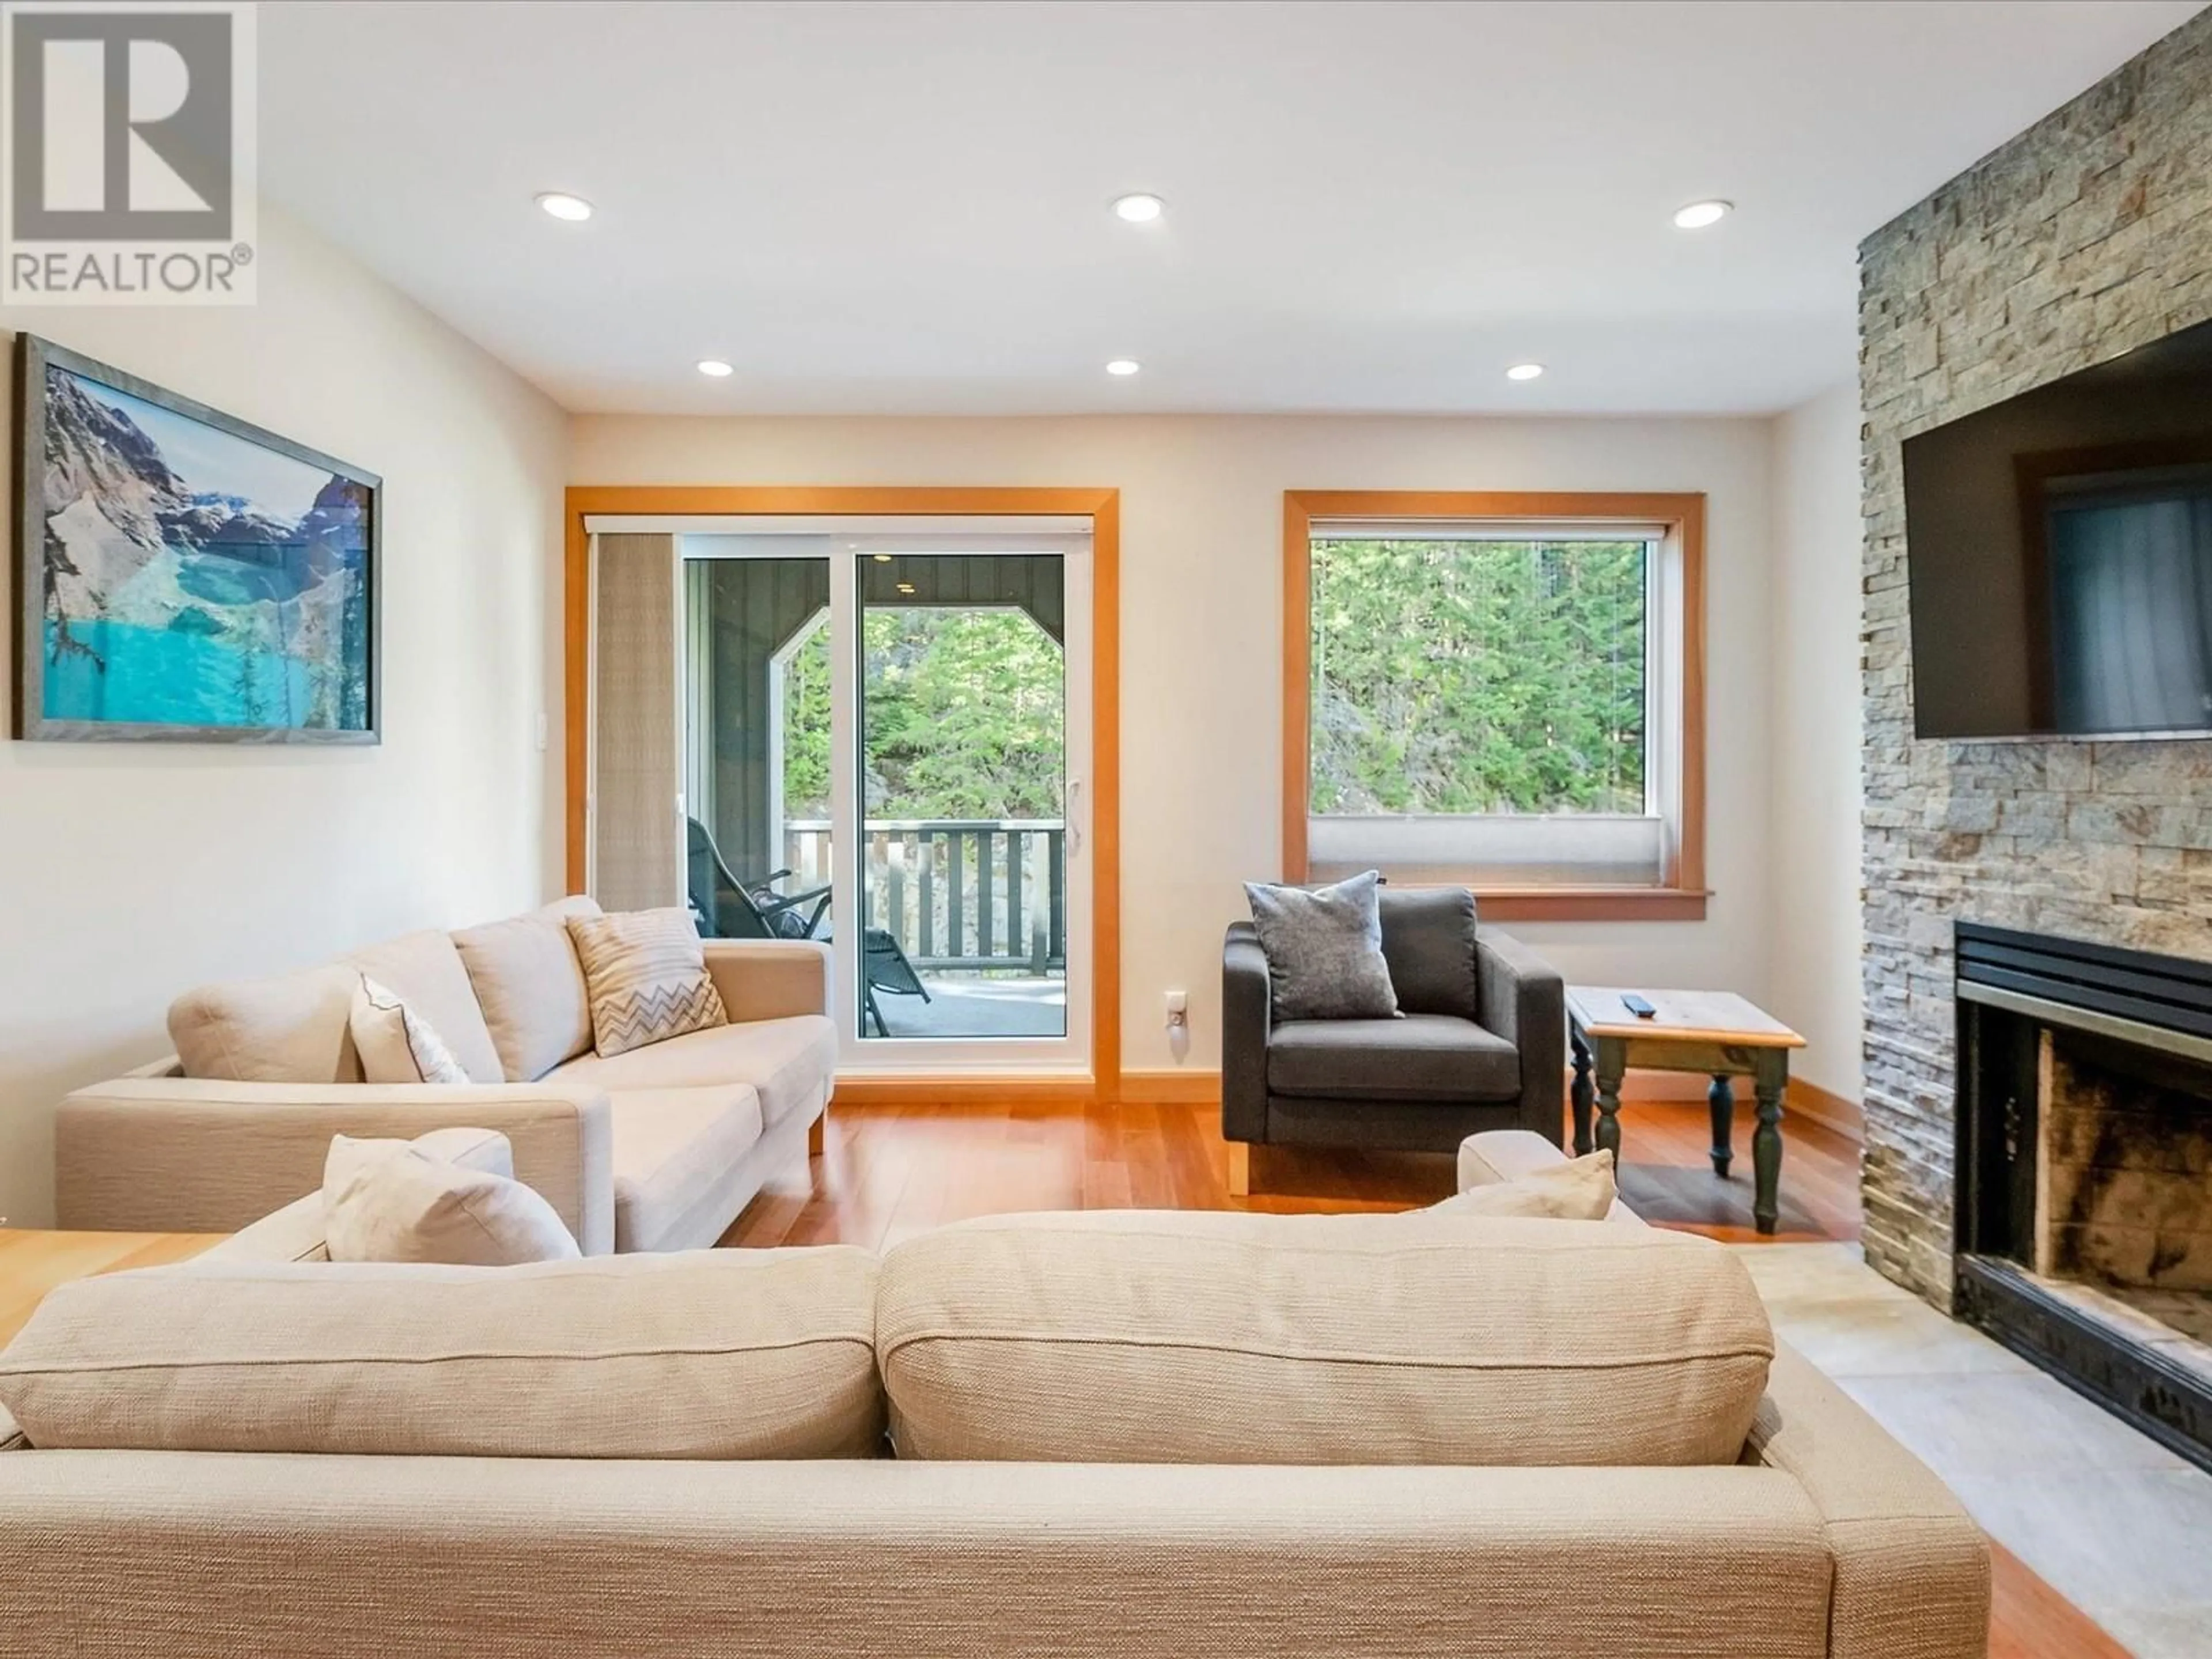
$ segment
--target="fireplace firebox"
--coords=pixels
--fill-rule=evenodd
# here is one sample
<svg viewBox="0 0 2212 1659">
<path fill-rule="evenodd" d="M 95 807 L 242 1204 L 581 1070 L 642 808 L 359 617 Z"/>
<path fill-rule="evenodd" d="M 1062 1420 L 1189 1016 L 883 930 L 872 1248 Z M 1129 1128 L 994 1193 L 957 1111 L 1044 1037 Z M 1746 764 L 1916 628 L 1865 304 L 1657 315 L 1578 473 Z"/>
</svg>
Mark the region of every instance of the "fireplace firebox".
<svg viewBox="0 0 2212 1659">
<path fill-rule="evenodd" d="M 1954 1306 L 1960 1316 L 2202 1466 L 2212 1469 L 2212 964 L 1966 922 L 1955 928 L 1960 1058 Z"/>
</svg>

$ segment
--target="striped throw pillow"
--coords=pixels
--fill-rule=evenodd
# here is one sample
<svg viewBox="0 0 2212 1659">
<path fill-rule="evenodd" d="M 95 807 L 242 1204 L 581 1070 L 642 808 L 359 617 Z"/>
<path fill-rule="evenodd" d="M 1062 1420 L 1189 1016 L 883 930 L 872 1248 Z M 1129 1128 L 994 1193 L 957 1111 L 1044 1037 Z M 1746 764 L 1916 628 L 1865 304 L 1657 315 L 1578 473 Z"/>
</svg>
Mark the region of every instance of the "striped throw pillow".
<svg viewBox="0 0 2212 1659">
<path fill-rule="evenodd" d="M 727 1024 L 725 1007 L 708 973 L 695 923 L 687 910 L 674 907 L 592 916 L 571 915 L 567 921 L 586 981 L 596 1051 L 604 1057 L 619 1054 L 685 1033 Z"/>
</svg>

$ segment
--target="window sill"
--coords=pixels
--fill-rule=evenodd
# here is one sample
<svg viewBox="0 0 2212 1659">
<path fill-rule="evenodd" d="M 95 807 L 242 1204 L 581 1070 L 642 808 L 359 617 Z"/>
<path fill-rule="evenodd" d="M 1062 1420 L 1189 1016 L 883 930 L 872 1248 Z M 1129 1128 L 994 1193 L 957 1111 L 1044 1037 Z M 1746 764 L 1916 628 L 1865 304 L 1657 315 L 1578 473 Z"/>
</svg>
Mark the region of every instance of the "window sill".
<svg viewBox="0 0 2212 1659">
<path fill-rule="evenodd" d="M 1479 918 L 1486 921 L 1704 921 L 1709 892 L 1703 889 L 1593 887 L 1491 888 L 1474 887 Z"/>
</svg>

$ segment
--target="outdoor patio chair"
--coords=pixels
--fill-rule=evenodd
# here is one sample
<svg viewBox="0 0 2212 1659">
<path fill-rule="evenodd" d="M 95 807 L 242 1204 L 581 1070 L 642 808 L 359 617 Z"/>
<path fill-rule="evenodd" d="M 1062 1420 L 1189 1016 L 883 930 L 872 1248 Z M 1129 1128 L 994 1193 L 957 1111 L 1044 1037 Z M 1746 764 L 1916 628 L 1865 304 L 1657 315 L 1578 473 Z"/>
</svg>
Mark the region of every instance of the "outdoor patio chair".
<svg viewBox="0 0 2212 1659">
<path fill-rule="evenodd" d="M 749 888 L 731 873 L 708 830 L 695 817 L 687 819 L 687 886 L 691 908 L 703 936 L 733 938 L 828 939 L 833 935 L 827 920 L 831 889 L 826 886 L 791 896 L 778 892 L 774 884 L 794 873 L 783 868 Z M 863 1020 L 872 1018 L 878 1036 L 888 1036 L 876 993 L 919 996 L 926 1004 L 933 1000 L 895 937 L 884 928 L 867 927 L 862 933 Z"/>
</svg>

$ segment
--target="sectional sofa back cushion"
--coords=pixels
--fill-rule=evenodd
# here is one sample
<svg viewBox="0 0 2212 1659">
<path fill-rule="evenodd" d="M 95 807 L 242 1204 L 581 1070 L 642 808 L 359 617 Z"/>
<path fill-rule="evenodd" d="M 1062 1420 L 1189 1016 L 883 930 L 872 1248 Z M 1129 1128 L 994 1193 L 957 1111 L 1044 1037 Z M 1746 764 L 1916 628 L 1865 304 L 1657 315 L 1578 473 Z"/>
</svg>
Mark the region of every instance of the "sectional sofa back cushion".
<svg viewBox="0 0 2212 1659">
<path fill-rule="evenodd" d="M 475 1084 L 504 1081 L 499 1056 L 453 941 L 447 933 L 427 929 L 384 941 L 333 963 L 265 978 L 203 986 L 177 999 L 168 1012 L 170 1034 L 186 1077 L 243 1081 L 326 1085 L 362 1080 L 361 1067 L 348 1030 L 354 991 L 364 973 L 399 995 L 436 1033 Z"/>
<path fill-rule="evenodd" d="M 1585 1222 L 1418 1215 L 1314 1217 L 1110 1212 L 992 1218 L 945 1228 L 898 1245 L 884 1259 L 876 1337 L 897 1455 L 910 1459 L 1355 1465 L 1712 1465 L 1737 1462 L 1764 1389 L 1774 1343 L 1765 1312 L 1741 1261 L 1707 1239 Z"/>
<path fill-rule="evenodd" d="M 118 1273 L 74 1282 L 52 1292 L 0 1359 L 0 1399 L 36 1448 L 593 1458 L 780 1459 L 874 1455 L 880 1442 L 884 1411 L 872 1347 L 876 1259 L 854 1247 L 606 1256 L 510 1267 L 224 1261 Z"/>
<path fill-rule="evenodd" d="M 453 935 L 507 1081 L 538 1081 L 556 1066 L 592 1048 L 592 1016 L 586 981 L 567 927 L 568 917 L 598 917 L 600 907 L 587 896 L 572 896 L 529 913 L 457 932 Z"/>
<path fill-rule="evenodd" d="M 361 1081 L 361 1067 L 350 1038 L 349 1024 L 353 996 L 362 977 L 358 970 L 342 964 L 331 964 L 272 976 L 210 984 L 190 990 L 172 1003 L 167 1018 L 170 1036 L 186 1077 L 248 1082 L 324 1084 Z"/>
</svg>

